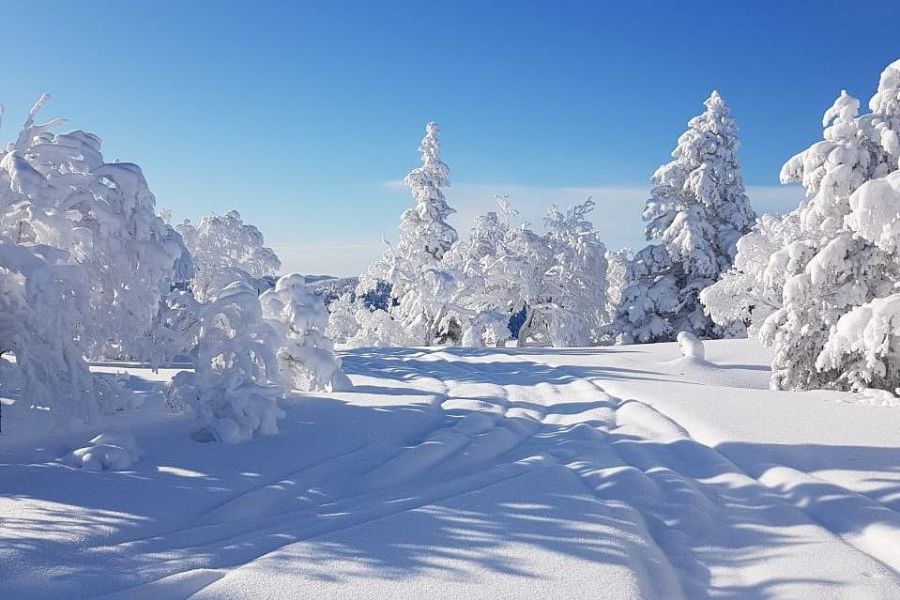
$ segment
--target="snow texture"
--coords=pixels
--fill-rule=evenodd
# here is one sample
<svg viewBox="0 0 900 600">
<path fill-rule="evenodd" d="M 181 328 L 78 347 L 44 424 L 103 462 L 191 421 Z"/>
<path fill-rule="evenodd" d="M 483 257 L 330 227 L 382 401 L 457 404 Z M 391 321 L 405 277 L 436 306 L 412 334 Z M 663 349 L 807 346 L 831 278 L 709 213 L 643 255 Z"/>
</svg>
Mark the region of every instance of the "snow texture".
<svg viewBox="0 0 900 600">
<path fill-rule="evenodd" d="M 897 600 L 900 596 L 900 452 L 896 445 L 900 409 L 876 405 L 871 397 L 845 392 L 782 392 L 766 390 L 768 353 L 753 339 L 705 341 L 707 362 L 683 359 L 676 343 L 600 349 L 357 349 L 342 356 L 354 390 L 287 403 L 279 434 L 238 446 L 200 444 L 185 435 L 195 427 L 190 417 L 165 415 L 159 388 L 174 373 L 129 368 L 130 382 L 148 396 L 141 412 L 106 419 L 127 422 L 148 454 L 125 472 L 86 473 L 59 460 L 61 448 L 82 446 L 85 434 L 27 437 L 28 421 L 19 417 L 4 439 L 0 483 L 0 579 L 6 598 L 128 598 L 237 600 L 247 598 L 582 598 L 620 600 L 724 598 Z"/>
</svg>

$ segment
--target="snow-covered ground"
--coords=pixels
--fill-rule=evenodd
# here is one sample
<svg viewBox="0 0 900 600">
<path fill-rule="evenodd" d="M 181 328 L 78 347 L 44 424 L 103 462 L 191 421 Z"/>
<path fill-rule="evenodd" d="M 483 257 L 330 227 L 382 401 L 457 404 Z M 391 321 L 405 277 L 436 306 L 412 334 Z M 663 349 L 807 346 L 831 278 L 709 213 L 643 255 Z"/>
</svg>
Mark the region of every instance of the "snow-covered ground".
<svg viewBox="0 0 900 600">
<path fill-rule="evenodd" d="M 103 426 L 132 432 L 143 453 L 129 470 L 91 472 L 74 467 L 66 457 L 101 431 L 40 435 L 38 425 L 4 415 L 0 452 L 0 598 L 150 598 L 154 600 L 245 598 L 610 598 L 700 599 L 705 598 L 900 599 L 900 409 L 847 393 L 766 391 L 768 358 L 753 340 L 706 342 L 706 361 L 681 357 L 677 344 L 565 350 L 429 349 L 352 350 L 344 353 L 344 365 L 356 388 L 352 392 L 297 398 L 280 424 L 281 434 L 236 445 L 192 441 L 190 420 L 164 412 L 159 388 L 173 374 L 129 368 L 129 384 L 147 397 L 143 408 Z"/>
</svg>

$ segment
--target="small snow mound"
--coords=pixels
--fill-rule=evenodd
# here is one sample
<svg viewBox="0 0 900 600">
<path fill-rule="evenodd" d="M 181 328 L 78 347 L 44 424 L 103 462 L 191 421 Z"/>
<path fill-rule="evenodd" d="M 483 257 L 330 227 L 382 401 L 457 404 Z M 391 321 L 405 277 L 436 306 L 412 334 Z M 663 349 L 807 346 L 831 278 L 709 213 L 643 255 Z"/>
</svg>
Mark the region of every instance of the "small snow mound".
<svg viewBox="0 0 900 600">
<path fill-rule="evenodd" d="M 67 456 L 67 462 L 81 468 L 91 471 L 99 471 L 104 470 L 117 471 L 127 469 L 143 455 L 143 451 L 137 444 L 133 434 L 126 432 L 104 432 L 91 439 L 87 446 L 75 450 Z"/>
<path fill-rule="evenodd" d="M 896 395 L 886 390 L 868 388 L 861 391 L 860 395 L 865 403 L 876 406 L 895 407 L 900 407 L 900 398 Z"/>
<path fill-rule="evenodd" d="M 696 335 L 686 331 L 682 331 L 677 335 L 677 339 L 681 352 L 684 357 L 703 361 L 705 358 L 705 352 L 703 344 Z"/>
</svg>

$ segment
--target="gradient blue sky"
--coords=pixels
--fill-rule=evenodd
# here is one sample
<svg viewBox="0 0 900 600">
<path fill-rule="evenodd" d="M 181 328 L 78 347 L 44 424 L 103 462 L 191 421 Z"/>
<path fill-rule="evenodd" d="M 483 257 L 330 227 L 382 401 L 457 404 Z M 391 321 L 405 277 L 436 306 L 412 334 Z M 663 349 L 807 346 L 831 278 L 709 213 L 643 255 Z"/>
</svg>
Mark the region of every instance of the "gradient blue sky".
<svg viewBox="0 0 900 600">
<path fill-rule="evenodd" d="M 441 124 L 444 158 L 454 173 L 447 199 L 461 210 L 454 224 L 465 231 L 473 213 L 491 210 L 493 193 L 509 192 L 528 220 L 538 220 L 548 202 L 570 204 L 592 194 L 599 204 L 593 220 L 611 248 L 642 243 L 640 211 L 653 170 L 668 158 L 677 137 L 713 87 L 729 102 L 741 128 L 744 174 L 757 210 L 785 210 L 800 200 L 798 190 L 775 188 L 781 163 L 821 135 L 820 115 L 843 87 L 866 103 L 884 66 L 900 56 L 900 1 L 630 2 L 542 1 L 214 2 L 4 1 L 0 7 L 0 38 L 6 55 L 0 99 L 7 108 L 2 136 L 12 138 L 31 103 L 45 90 L 54 96 L 43 116 L 69 116 L 71 125 L 101 135 L 107 157 L 140 163 L 159 202 L 179 219 L 237 208 L 247 221 L 258 225 L 292 271 L 354 274 L 378 254 L 382 229 L 390 239 L 409 195 L 395 183 L 418 162 L 416 148 L 426 120 Z"/>
</svg>

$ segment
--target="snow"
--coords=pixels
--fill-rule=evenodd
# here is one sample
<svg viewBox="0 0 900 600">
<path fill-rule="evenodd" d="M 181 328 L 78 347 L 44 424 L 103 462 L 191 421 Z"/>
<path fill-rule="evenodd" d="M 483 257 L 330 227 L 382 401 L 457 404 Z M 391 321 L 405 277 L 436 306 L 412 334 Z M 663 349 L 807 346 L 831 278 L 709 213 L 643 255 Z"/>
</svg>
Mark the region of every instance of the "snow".
<svg viewBox="0 0 900 600">
<path fill-rule="evenodd" d="M 352 390 L 324 395 L 294 395 L 286 402 L 278 433 L 237 445 L 199 443 L 190 437 L 195 421 L 166 412 L 161 388 L 178 370 L 148 371 L 129 364 L 92 368 L 98 372 L 128 371 L 125 385 L 145 401 L 140 409 L 103 418 L 100 429 L 38 434 L 40 411 L 4 418 L 0 450 L 0 587 L 8 598 L 342 598 L 733 598 L 900 599 L 900 410 L 845 391 L 787 392 L 767 390 L 769 353 L 754 340 L 705 341 L 705 362 L 683 356 L 678 343 L 602 348 L 523 349 L 393 348 L 343 351 L 343 368 L 353 382 Z M 73 467 L 65 457 L 79 447 L 137 448 L 136 438 L 145 454 L 124 470 L 91 472 Z"/>
</svg>

